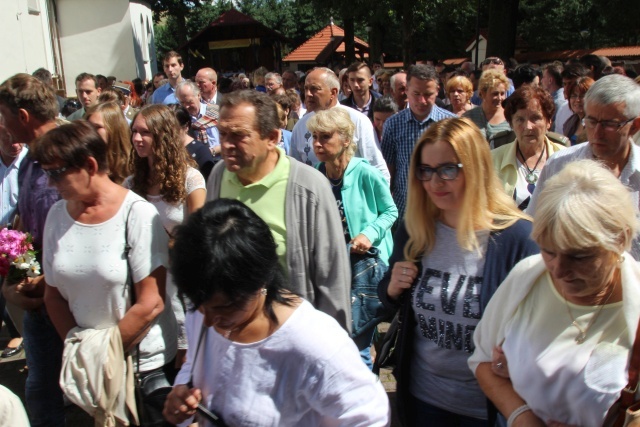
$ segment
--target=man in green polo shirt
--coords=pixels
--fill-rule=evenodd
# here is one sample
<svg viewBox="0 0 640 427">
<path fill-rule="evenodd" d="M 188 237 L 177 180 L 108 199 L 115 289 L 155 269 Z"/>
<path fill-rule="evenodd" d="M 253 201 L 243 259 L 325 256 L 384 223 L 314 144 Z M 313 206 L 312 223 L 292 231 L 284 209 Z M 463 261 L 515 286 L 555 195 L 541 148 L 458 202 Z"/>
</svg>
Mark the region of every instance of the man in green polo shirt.
<svg viewBox="0 0 640 427">
<path fill-rule="evenodd" d="M 208 180 L 207 201 L 219 198 L 232 198 L 242 201 L 264 220 L 269 226 L 277 243 L 280 262 L 289 280 L 289 289 L 311 302 L 316 308 L 335 318 L 348 331 L 351 325 L 350 302 L 350 266 L 338 212 L 335 208 L 335 200 L 326 180 L 318 171 L 287 156 L 282 148 L 278 148 L 281 139 L 276 103 L 264 93 L 246 90 L 233 92 L 225 96 L 221 104 L 218 126 L 223 161 L 215 166 Z"/>
</svg>

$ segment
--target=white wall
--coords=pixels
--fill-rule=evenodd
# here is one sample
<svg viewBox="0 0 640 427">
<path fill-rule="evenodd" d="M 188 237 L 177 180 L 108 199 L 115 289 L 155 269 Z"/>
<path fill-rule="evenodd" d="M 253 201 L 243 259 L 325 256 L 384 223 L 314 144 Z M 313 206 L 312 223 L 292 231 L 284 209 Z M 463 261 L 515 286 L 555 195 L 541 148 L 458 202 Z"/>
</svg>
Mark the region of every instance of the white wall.
<svg viewBox="0 0 640 427">
<path fill-rule="evenodd" d="M 0 0 L 0 56 L 3 60 L 0 69 L 0 82 L 17 73 L 30 73 L 43 66 L 55 74 L 55 69 L 51 44 L 51 38 L 48 25 L 48 12 L 46 0 Z M 33 12 L 29 13 L 28 5 L 32 5 L 39 13 Z"/>
<path fill-rule="evenodd" d="M 153 75 L 157 71 L 155 45 L 155 38 L 153 30 L 153 18 L 151 9 L 146 4 L 136 3 L 130 3 L 130 9 L 131 25 L 133 33 L 133 41 L 136 60 L 137 76 L 144 80 L 147 79 L 151 80 Z"/>
<path fill-rule="evenodd" d="M 137 30 L 139 35 L 134 36 L 133 21 L 140 25 L 140 14 L 143 13 L 151 19 L 151 12 L 145 3 L 131 3 L 127 0 L 57 0 L 61 47 L 67 91 L 68 95 L 74 95 L 75 77 L 83 72 L 108 76 L 113 74 L 119 80 L 131 80 L 139 76 L 143 78 L 148 77 L 145 67 L 138 58 L 142 58 L 141 49 L 136 40 L 142 39 L 141 29 Z"/>
</svg>

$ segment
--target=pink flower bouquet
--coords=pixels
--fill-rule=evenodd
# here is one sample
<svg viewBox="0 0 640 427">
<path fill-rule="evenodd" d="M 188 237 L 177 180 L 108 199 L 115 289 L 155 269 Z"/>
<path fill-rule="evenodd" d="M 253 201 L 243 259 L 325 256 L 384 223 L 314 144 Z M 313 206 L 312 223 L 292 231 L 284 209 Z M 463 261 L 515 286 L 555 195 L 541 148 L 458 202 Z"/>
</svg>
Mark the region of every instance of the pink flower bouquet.
<svg viewBox="0 0 640 427">
<path fill-rule="evenodd" d="M 40 275 L 41 266 L 36 259 L 36 252 L 33 248 L 32 242 L 32 238 L 31 234 L 5 228 L 0 231 L 0 275 L 6 278 L 9 283 L 16 283 L 21 281 L 28 277 L 34 278 Z"/>
</svg>

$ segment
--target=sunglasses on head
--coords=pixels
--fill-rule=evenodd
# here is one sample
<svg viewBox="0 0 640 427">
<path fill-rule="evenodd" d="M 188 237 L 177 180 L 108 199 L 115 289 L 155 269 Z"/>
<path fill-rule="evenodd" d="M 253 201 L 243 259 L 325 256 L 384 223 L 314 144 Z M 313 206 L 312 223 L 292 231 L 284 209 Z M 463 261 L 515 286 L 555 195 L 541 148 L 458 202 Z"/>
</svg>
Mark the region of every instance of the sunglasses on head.
<svg viewBox="0 0 640 427">
<path fill-rule="evenodd" d="M 70 170 L 70 168 L 66 167 L 61 167 L 63 168 L 53 169 L 42 169 L 42 171 L 46 174 L 48 178 L 55 182 L 58 182 L 66 171 Z"/>
<path fill-rule="evenodd" d="M 488 58 L 482 63 L 485 65 L 493 64 L 500 65 L 504 65 L 503 61 L 499 58 Z"/>
</svg>

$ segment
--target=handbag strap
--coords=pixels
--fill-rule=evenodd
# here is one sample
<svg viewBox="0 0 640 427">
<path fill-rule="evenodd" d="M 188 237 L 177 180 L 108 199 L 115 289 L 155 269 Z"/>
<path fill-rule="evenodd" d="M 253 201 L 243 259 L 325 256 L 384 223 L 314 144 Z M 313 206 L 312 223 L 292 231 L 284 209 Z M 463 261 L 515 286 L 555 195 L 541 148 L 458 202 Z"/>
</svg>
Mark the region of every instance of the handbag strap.
<svg viewBox="0 0 640 427">
<path fill-rule="evenodd" d="M 203 318 L 203 322 L 201 328 L 195 354 L 191 365 L 191 369 L 189 381 L 187 384 L 189 388 L 193 388 L 193 369 L 195 365 L 200 349 L 203 339 L 205 336 L 206 330 L 207 328 L 205 324 Z"/>
<path fill-rule="evenodd" d="M 621 391 L 621 410 L 625 410 L 635 402 L 635 398 L 638 388 L 638 384 L 640 373 L 640 322 L 636 331 L 635 340 L 631 352 L 629 368 L 629 381 L 626 387 Z"/>
<path fill-rule="evenodd" d="M 126 284 L 129 288 L 129 294 L 131 305 L 132 306 L 136 303 L 135 286 L 134 287 L 133 276 L 129 260 L 129 258 L 131 247 L 129 244 L 128 234 L 129 228 L 129 217 L 131 213 L 132 208 L 135 203 L 142 202 L 142 200 L 134 200 L 130 205 L 125 218 L 124 230 L 125 244 L 124 253 L 125 251 L 125 258 L 127 266 L 127 273 Z M 140 359 L 140 353 L 139 342 L 136 346 L 136 365 L 135 367 L 136 373 L 139 373 Z"/>
</svg>

